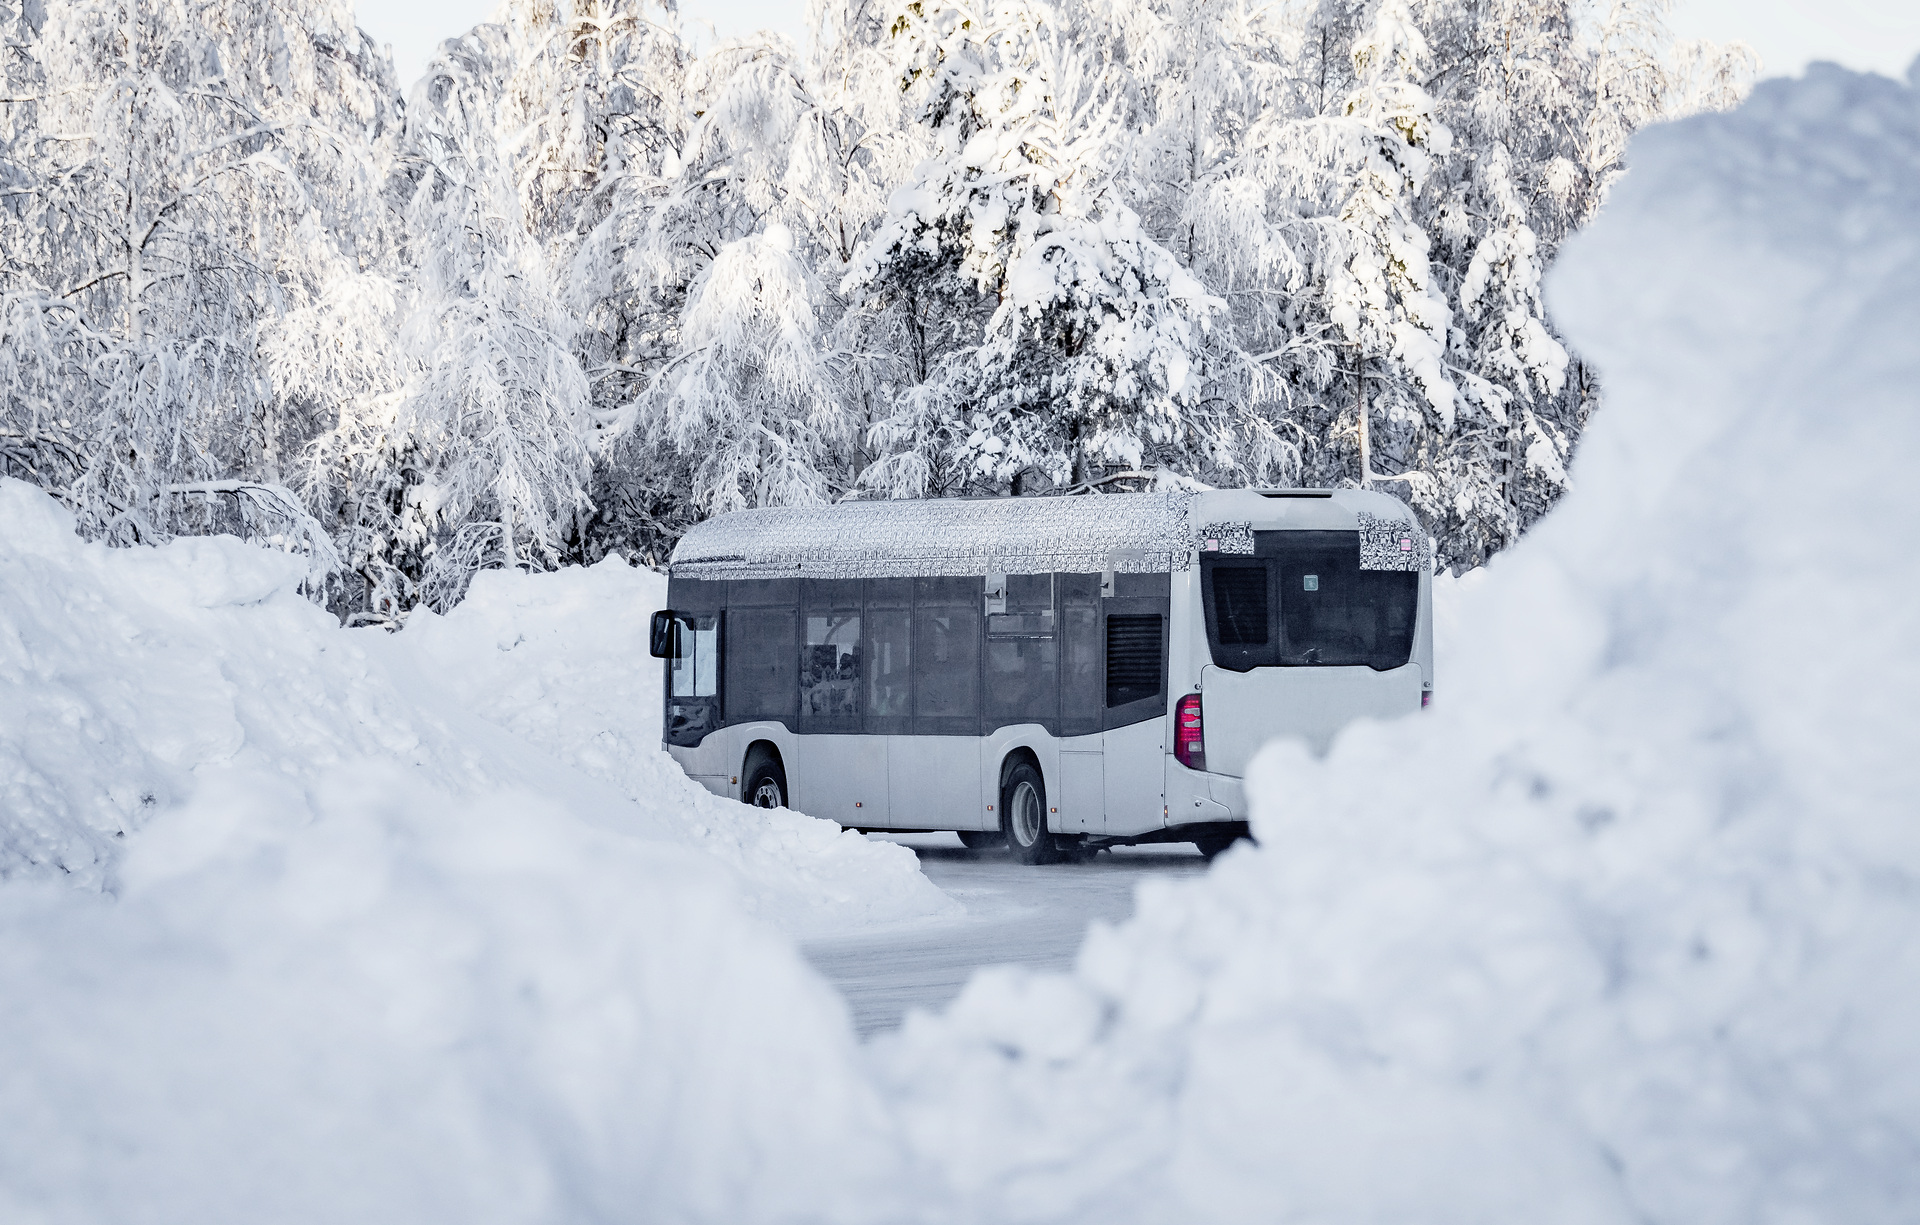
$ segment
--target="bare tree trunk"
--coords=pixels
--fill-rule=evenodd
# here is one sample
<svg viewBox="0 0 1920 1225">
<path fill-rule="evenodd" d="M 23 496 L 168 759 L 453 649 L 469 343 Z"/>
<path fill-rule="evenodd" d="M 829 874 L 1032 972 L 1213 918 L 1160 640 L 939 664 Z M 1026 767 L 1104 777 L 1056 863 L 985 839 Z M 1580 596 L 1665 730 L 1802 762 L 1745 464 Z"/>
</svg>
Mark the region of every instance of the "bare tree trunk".
<svg viewBox="0 0 1920 1225">
<path fill-rule="evenodd" d="M 1364 388 L 1364 361 L 1356 358 L 1356 404 L 1359 451 L 1359 483 L 1361 488 L 1369 488 L 1372 476 L 1370 438 L 1367 403 Z"/>
</svg>

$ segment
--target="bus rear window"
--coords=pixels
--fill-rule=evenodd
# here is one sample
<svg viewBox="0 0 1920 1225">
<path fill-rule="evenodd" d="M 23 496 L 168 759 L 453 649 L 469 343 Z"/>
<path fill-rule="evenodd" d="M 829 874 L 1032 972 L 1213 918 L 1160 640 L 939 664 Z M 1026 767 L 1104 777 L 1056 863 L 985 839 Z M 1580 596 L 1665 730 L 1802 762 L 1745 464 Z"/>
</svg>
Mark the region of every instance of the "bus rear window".
<svg viewBox="0 0 1920 1225">
<path fill-rule="evenodd" d="M 1241 672 L 1256 667 L 1367 666 L 1381 671 L 1404 666 L 1410 658 L 1417 611 L 1419 574 L 1413 572 L 1360 570 L 1357 532 L 1255 532 L 1255 555 L 1203 559 L 1202 590 L 1211 655 L 1216 665 Z"/>
</svg>

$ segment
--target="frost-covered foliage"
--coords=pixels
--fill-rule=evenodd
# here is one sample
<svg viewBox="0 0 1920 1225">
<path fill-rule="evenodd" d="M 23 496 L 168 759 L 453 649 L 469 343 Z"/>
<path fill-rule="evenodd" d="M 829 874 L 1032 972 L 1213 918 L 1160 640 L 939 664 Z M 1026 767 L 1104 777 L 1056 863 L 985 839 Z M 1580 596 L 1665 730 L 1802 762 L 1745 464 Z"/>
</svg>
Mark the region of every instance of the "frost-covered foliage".
<svg viewBox="0 0 1920 1225">
<path fill-rule="evenodd" d="M 89 531 L 123 544 L 226 529 L 303 551 L 339 613 L 393 620 L 423 600 L 444 607 L 485 567 L 545 568 L 614 551 L 657 559 L 688 524 L 724 508 L 864 496 L 1081 491 L 1155 484 L 1383 483 L 1425 514 L 1447 563 L 1472 564 L 1510 543 L 1557 498 L 1599 388 L 1553 327 L 1538 287 L 1561 242 L 1594 214 L 1646 122 L 1736 101 L 1752 73 L 1751 57 L 1669 37 L 1663 0 L 1342 0 L 1250 7 L 1225 0 L 813 0 L 808 48 L 769 35 L 694 48 L 662 0 L 506 0 L 490 23 L 446 44 L 407 102 L 340 0 L 0 1 L 9 55 L 0 68 L 0 468 L 59 492 Z"/>
<path fill-rule="evenodd" d="M 1085 481 L 1095 472 L 1181 457 L 1189 468 L 1236 455 L 1231 415 L 1200 411 L 1206 368 L 1217 349 L 1221 303 L 1144 230 L 1115 179 L 1125 127 L 1123 80 L 1101 57 L 1090 13 L 1020 0 L 973 5 L 915 2 L 899 8 L 890 27 L 896 80 L 935 147 L 892 201 L 845 285 L 877 312 L 945 311 L 950 316 L 933 353 L 914 354 L 920 378 L 872 435 L 889 454 L 873 471 L 870 483 L 892 495 L 1018 488 L 1029 473 L 1057 487 Z"/>
<path fill-rule="evenodd" d="M 395 136 L 398 109 L 388 66 L 354 25 L 349 4 L 271 5 L 181 0 L 133 4 L 75 0 L 0 9 L 7 40 L 5 209 L 0 209 L 0 395 L 0 435 L 6 466 L 63 493 L 91 530 L 120 543 L 158 541 L 178 531 L 238 530 L 306 549 L 325 569 L 332 549 L 285 487 L 302 444 L 322 425 L 315 403 L 271 390 L 264 350 L 277 320 L 311 300 L 331 278 L 383 256 L 392 235 L 377 207 L 379 168 Z"/>
<path fill-rule="evenodd" d="M 341 406 L 337 426 L 310 447 L 306 489 L 338 521 L 355 567 L 368 583 L 370 612 L 390 615 L 421 601 L 443 608 L 458 600 L 473 572 L 494 566 L 557 567 L 578 535 L 588 472 L 587 383 L 570 345 L 575 321 L 563 308 L 538 245 L 521 222 L 495 123 L 507 46 L 501 26 L 485 26 L 443 46 L 414 97 L 396 183 L 408 235 L 387 387 L 372 381 L 367 394 Z M 366 311 L 368 289 L 348 280 L 343 313 Z"/>
</svg>

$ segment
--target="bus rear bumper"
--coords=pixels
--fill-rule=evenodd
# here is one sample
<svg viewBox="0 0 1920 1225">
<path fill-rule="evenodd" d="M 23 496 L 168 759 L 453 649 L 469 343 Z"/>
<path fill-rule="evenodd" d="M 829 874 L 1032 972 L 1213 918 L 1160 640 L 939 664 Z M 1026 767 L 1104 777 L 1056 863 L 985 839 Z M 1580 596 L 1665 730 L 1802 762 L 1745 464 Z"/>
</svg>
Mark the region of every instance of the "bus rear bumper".
<svg viewBox="0 0 1920 1225">
<path fill-rule="evenodd" d="M 1169 828 L 1185 825 L 1230 822 L 1243 824 L 1249 820 L 1243 782 L 1238 778 L 1187 769 L 1169 757 L 1166 772 L 1166 824 Z"/>
</svg>

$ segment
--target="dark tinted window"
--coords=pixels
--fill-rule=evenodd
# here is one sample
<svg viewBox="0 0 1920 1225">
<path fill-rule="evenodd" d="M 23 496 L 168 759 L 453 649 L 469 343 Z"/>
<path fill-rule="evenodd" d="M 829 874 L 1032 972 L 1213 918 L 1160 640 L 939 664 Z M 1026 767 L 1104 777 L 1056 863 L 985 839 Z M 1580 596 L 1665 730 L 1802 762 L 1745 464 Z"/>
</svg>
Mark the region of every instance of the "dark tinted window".
<svg viewBox="0 0 1920 1225">
<path fill-rule="evenodd" d="M 763 719 L 791 721 L 796 713 L 796 669 L 798 649 L 795 610 L 790 606 L 783 608 L 752 608 L 730 607 L 726 615 L 726 652 L 725 667 L 728 721 L 735 723 Z"/>
<path fill-rule="evenodd" d="M 1058 715 L 1058 659 L 1056 639 L 1049 637 L 990 638 L 986 645 L 986 674 L 985 711 L 989 729 L 1014 723 L 1039 723 L 1052 728 Z"/>
<path fill-rule="evenodd" d="M 1303 553 L 1282 559 L 1279 569 L 1281 639 L 1279 653 L 1282 666 L 1367 666 L 1382 670 L 1402 666 L 1409 660 L 1418 594 L 1417 572 L 1359 571 L 1356 560 L 1339 553 Z"/>
<path fill-rule="evenodd" d="M 777 579 L 773 580 L 738 580 L 725 583 L 727 608 L 749 607 L 796 608 L 799 596 L 799 579 Z"/>
<path fill-rule="evenodd" d="M 1106 705 L 1112 707 L 1156 696 L 1160 690 L 1163 618 L 1156 614 L 1109 614 L 1106 620 Z"/>
<path fill-rule="evenodd" d="M 1057 577 L 1061 607 L 1059 612 L 1061 651 L 1061 735 L 1086 735 L 1101 730 L 1104 701 L 1104 678 L 1101 671 L 1102 647 L 1100 632 L 1099 575 L 1062 574 Z"/>
<path fill-rule="evenodd" d="M 1237 646 L 1267 645 L 1270 636 L 1268 591 L 1269 581 L 1268 567 L 1261 565 L 1221 565 L 1214 568 L 1211 577 L 1218 640 L 1222 645 Z"/>
<path fill-rule="evenodd" d="M 970 610 L 921 606 L 915 610 L 916 669 L 915 698 L 916 732 L 939 734 L 962 730 L 945 722 L 963 718 L 970 726 L 978 717 L 979 645 L 979 614 Z"/>
<path fill-rule="evenodd" d="M 987 730 L 1013 723 L 1039 723 L 1053 730 L 1058 716 L 1058 656 L 1052 574 L 1007 576 L 1007 612 L 988 616 L 983 703 Z"/>
<path fill-rule="evenodd" d="M 1202 558 L 1202 587 L 1211 656 L 1218 666 L 1242 671 L 1261 666 L 1367 666 L 1380 670 L 1402 667 L 1410 659 L 1420 576 L 1413 572 L 1359 570 L 1358 533 L 1321 531 L 1255 532 L 1255 558 Z"/>
<path fill-rule="evenodd" d="M 852 719 L 859 715 L 861 615 L 853 611 L 808 611 L 805 620 L 805 637 L 799 661 L 800 712 L 803 719 Z"/>
<path fill-rule="evenodd" d="M 914 589 L 914 733 L 919 734 L 977 734 L 979 718 L 980 652 L 983 635 L 984 590 L 982 577 L 916 579 Z"/>
<path fill-rule="evenodd" d="M 911 614 L 907 609 L 875 608 L 870 603 L 866 615 L 867 641 L 863 660 L 867 674 L 866 730 L 870 732 L 902 734 L 910 730 L 912 681 Z"/>
</svg>

